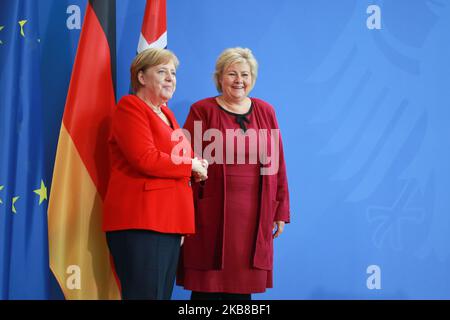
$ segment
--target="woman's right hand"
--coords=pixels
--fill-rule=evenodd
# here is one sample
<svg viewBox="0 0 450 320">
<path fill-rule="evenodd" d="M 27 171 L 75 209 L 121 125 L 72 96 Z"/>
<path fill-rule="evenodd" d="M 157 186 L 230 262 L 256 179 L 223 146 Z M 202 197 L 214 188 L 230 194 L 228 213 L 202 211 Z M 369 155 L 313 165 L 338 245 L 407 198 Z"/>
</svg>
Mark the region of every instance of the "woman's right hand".
<svg viewBox="0 0 450 320">
<path fill-rule="evenodd" d="M 206 160 L 200 160 L 196 157 L 192 159 L 192 167 L 193 175 L 195 179 L 196 182 L 203 181 L 207 179 L 207 168 L 208 164 Z"/>
</svg>

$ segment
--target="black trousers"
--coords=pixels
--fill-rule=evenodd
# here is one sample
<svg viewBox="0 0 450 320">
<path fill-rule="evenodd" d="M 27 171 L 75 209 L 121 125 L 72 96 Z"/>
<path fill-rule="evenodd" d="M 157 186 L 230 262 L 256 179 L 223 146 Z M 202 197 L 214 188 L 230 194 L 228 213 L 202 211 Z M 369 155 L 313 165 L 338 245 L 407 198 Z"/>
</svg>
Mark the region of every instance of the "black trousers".
<svg viewBox="0 0 450 320">
<path fill-rule="evenodd" d="M 121 231 L 106 232 L 107 243 L 114 262 L 116 272 L 121 284 L 122 300 L 138 299 L 159 300 L 169 300 L 172 294 L 176 273 L 180 248 L 181 235 L 160 233 L 147 230 L 121 230 Z"/>
<path fill-rule="evenodd" d="M 192 291 L 191 296 L 191 300 L 252 300 L 251 295 L 252 294 L 235 294 L 231 293 L 215 292 L 202 292 Z"/>
</svg>

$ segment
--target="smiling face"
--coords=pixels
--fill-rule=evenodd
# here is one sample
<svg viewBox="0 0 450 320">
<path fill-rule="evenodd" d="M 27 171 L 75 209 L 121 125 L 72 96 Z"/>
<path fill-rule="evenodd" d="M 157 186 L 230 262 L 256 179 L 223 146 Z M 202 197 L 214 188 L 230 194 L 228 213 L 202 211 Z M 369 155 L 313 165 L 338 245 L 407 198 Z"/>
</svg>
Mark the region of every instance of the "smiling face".
<svg viewBox="0 0 450 320">
<path fill-rule="evenodd" d="M 176 69 L 174 64 L 171 60 L 170 62 L 160 64 L 149 68 L 144 71 L 140 71 L 138 75 L 139 82 L 143 86 L 139 89 L 144 93 L 145 96 L 149 98 L 152 103 L 156 106 L 160 105 L 167 102 L 172 96 L 175 91 L 176 87 Z"/>
<path fill-rule="evenodd" d="M 230 101 L 234 101 L 239 102 L 246 98 L 252 88 L 252 81 L 251 68 L 247 62 L 236 62 L 229 65 L 224 71 L 221 77 L 220 81 L 222 92 L 224 98 Z"/>
</svg>

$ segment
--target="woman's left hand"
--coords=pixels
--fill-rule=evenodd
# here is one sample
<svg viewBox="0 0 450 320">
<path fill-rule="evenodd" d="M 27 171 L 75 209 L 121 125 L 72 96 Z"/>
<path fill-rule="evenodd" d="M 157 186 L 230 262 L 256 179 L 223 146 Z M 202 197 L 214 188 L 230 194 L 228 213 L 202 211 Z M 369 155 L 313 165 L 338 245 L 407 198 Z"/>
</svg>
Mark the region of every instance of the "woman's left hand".
<svg viewBox="0 0 450 320">
<path fill-rule="evenodd" d="M 278 237 L 282 233 L 284 229 L 285 223 L 284 221 L 275 221 L 273 225 L 273 230 L 275 233 L 273 236 L 274 239 Z M 276 232 L 275 231 L 276 229 Z"/>
</svg>

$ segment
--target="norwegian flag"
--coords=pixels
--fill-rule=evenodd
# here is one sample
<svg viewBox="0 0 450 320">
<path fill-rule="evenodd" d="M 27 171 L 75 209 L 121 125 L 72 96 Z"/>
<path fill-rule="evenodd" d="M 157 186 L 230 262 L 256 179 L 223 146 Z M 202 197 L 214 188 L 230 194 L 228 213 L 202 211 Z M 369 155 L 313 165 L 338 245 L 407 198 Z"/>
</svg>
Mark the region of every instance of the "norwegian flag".
<svg viewBox="0 0 450 320">
<path fill-rule="evenodd" d="M 145 10 L 139 42 L 137 50 L 138 54 L 139 53 L 146 49 L 151 48 L 167 48 L 167 35 L 166 12 L 166 0 L 147 0 Z"/>
</svg>

